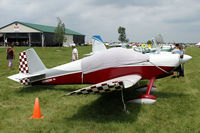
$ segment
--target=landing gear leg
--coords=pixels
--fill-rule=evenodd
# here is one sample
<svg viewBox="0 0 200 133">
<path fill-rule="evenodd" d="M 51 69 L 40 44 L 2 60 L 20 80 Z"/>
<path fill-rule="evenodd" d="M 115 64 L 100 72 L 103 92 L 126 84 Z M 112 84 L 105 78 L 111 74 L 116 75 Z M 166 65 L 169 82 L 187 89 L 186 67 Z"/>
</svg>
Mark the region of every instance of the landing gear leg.
<svg viewBox="0 0 200 133">
<path fill-rule="evenodd" d="M 151 90 L 153 86 L 155 79 L 155 77 L 154 77 L 150 79 L 147 90 L 146 91 L 146 95 L 150 95 Z"/>
<path fill-rule="evenodd" d="M 156 97 L 152 95 L 150 95 L 151 90 L 153 86 L 154 82 L 156 78 L 154 77 L 152 77 L 149 82 L 146 92 L 146 94 L 144 94 L 136 98 L 129 101 L 127 102 L 132 102 L 139 103 L 144 104 L 142 103 L 147 104 L 154 104 L 152 103 L 156 102 Z"/>
</svg>

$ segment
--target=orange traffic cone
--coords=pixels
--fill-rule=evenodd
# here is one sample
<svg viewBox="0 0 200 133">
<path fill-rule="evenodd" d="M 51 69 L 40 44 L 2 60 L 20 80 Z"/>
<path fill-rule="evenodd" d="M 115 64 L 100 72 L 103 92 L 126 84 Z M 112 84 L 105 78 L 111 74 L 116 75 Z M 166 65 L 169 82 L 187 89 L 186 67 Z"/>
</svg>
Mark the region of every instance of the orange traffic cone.
<svg viewBox="0 0 200 133">
<path fill-rule="evenodd" d="M 43 47 L 44 52 L 45 51 L 45 47 Z"/>
<path fill-rule="evenodd" d="M 39 103 L 39 99 L 37 98 L 36 97 L 34 106 L 33 115 L 29 118 L 32 119 L 43 119 L 44 117 L 45 116 L 41 116 Z"/>
</svg>

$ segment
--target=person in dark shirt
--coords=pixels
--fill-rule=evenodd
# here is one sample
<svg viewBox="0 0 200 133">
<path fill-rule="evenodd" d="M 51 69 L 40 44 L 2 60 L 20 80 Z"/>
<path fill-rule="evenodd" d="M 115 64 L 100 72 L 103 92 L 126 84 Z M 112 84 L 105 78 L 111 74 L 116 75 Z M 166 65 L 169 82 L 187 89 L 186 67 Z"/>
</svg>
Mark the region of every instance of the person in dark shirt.
<svg viewBox="0 0 200 133">
<path fill-rule="evenodd" d="M 180 55 L 181 59 L 183 58 L 185 53 L 186 53 L 186 47 L 188 46 L 182 45 L 181 50 L 181 57 Z M 185 63 L 181 64 L 181 69 L 179 75 L 179 76 L 184 77 L 184 64 Z"/>
<path fill-rule="evenodd" d="M 13 64 L 13 59 L 15 59 L 15 55 L 14 46 L 12 43 L 11 46 L 7 49 L 6 53 L 7 55 L 7 59 L 9 62 L 8 66 L 11 71 Z"/>
</svg>

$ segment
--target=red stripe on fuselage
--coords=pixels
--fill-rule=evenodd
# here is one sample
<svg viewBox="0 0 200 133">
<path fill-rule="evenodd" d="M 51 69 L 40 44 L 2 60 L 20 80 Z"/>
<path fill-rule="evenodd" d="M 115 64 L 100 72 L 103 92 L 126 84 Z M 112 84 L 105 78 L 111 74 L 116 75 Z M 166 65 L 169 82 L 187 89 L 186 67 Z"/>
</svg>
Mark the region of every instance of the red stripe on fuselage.
<svg viewBox="0 0 200 133">
<path fill-rule="evenodd" d="M 38 81 L 31 84 L 38 84 L 52 85 L 61 84 L 82 84 L 82 80 L 84 84 L 94 84 L 98 83 L 115 78 L 127 75 L 136 74 L 142 76 L 142 79 L 149 79 L 153 77 L 157 77 L 156 78 L 168 76 L 170 74 L 167 74 L 161 70 L 154 66 L 131 66 L 129 67 L 123 67 L 109 68 L 100 70 L 86 74 L 83 75 L 83 81 L 82 78 L 82 72 L 81 72 L 59 76 L 45 79 L 41 81 Z M 175 67 L 159 67 L 161 68 L 168 72 L 170 72 Z"/>
<path fill-rule="evenodd" d="M 82 82 L 82 72 L 80 72 L 76 73 L 70 74 L 58 76 L 44 79 L 36 82 L 32 83 L 32 85 L 42 85 L 40 84 L 47 85 L 51 85 L 66 84 L 81 84 Z"/>
<path fill-rule="evenodd" d="M 167 74 L 161 70 L 154 66 L 133 66 L 129 67 L 122 67 L 110 68 L 97 71 L 86 74 L 84 74 L 84 78 L 83 82 L 87 84 L 88 83 L 97 83 L 105 81 L 111 79 L 127 75 L 136 74 L 142 76 L 142 79 L 149 79 L 153 77 L 162 77 L 167 76 Z M 172 70 L 174 68 L 172 67 L 160 67 L 163 69 L 168 72 Z"/>
</svg>

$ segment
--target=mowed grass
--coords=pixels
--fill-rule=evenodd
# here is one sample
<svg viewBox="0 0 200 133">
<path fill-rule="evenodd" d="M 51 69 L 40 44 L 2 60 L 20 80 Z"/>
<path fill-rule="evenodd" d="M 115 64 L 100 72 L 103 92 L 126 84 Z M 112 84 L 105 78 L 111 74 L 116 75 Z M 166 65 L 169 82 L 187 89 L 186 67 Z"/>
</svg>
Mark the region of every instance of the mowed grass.
<svg viewBox="0 0 200 133">
<path fill-rule="evenodd" d="M 130 114 L 126 114 L 122 111 L 121 92 L 115 92 L 103 94 L 89 95 L 76 95 L 63 97 L 64 94 L 86 86 L 88 85 L 68 85 L 46 86 L 36 86 L 24 88 L 18 83 L 6 78 L 9 76 L 18 73 L 18 56 L 14 62 L 14 70 L 8 70 L 8 62 L 5 54 L 6 48 L 0 48 L 0 132 L 3 133 L 43 132 L 56 133 L 105 133 L 118 133 L 149 132 L 178 132 L 176 133 L 200 132 L 200 80 L 200 48 L 190 47 L 187 49 L 187 53 L 193 57 L 192 60 L 185 64 L 185 77 L 174 79 L 170 77 L 156 80 L 157 91 L 151 94 L 157 97 L 157 102 L 152 105 L 126 104 Z M 71 48 L 47 48 L 44 50 L 41 48 L 34 48 L 46 66 L 49 68 L 66 63 L 71 61 Z M 40 110 L 45 119 L 34 120 L 36 119 L 29 119 L 33 112 L 34 102 L 36 97 L 38 97 L 40 102 Z M 125 90 L 125 101 L 141 94 L 135 92 L 134 88 Z M 79 57 L 83 59 L 83 54 L 91 52 L 91 47 L 78 47 Z M 27 47 L 15 47 L 16 56 Z M 144 80 L 142 84 L 147 83 Z"/>
</svg>

